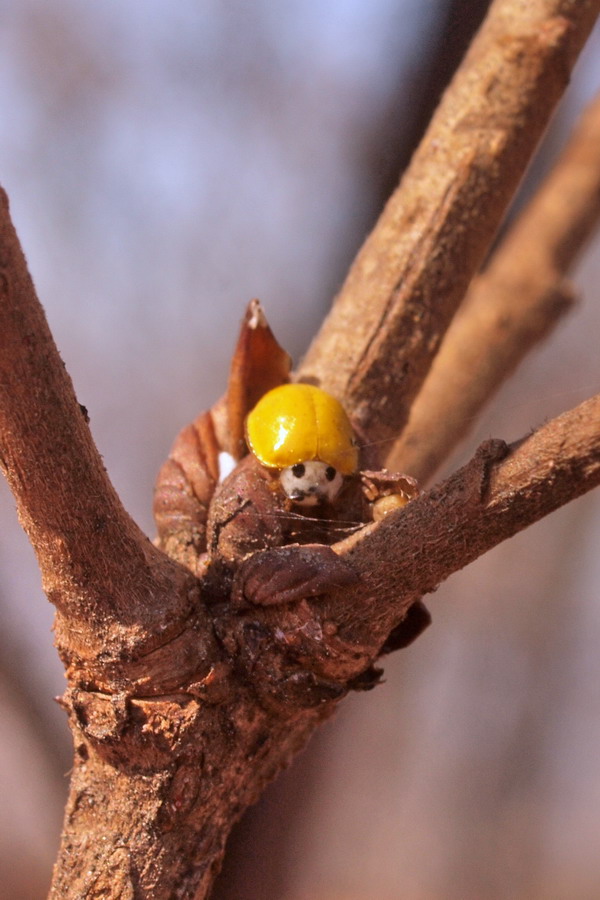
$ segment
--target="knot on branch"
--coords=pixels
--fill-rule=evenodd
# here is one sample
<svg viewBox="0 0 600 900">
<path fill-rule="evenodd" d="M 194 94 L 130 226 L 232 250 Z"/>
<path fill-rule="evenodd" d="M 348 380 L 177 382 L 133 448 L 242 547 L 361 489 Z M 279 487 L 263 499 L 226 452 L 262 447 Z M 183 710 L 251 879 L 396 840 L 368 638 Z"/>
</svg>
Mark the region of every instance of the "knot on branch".
<svg viewBox="0 0 600 900">
<path fill-rule="evenodd" d="M 335 625 L 321 621 L 308 601 L 301 601 L 284 607 L 258 608 L 218 620 L 215 624 L 215 631 L 234 667 L 234 673 L 240 681 L 258 700 L 263 707 L 285 714 L 293 714 L 302 709 L 311 709 L 341 699 L 349 690 L 344 666 L 336 667 L 336 659 L 340 657 L 340 648 L 335 645 Z"/>
</svg>

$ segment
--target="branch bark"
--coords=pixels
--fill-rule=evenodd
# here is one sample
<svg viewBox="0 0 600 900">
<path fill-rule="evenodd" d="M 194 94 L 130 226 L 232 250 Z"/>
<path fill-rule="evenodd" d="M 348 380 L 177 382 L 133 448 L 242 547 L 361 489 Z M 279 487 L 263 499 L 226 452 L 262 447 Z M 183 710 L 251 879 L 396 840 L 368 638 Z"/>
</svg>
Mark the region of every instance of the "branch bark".
<svg viewBox="0 0 600 900">
<path fill-rule="evenodd" d="M 4 203 L 0 231 L 2 266 L 0 448 L 22 521 L 36 549 L 49 597 L 58 606 L 57 637 L 70 685 L 63 700 L 74 735 L 75 759 L 62 843 L 51 895 L 55 898 L 200 898 L 210 890 L 230 827 L 349 690 L 373 686 L 379 676 L 373 665 L 391 628 L 400 623 L 412 603 L 474 557 L 599 481 L 597 399 L 545 427 L 517 448 L 493 441 L 448 482 L 334 549 L 356 570 L 354 587 L 282 605 L 251 606 L 231 592 L 232 576 L 213 558 L 199 579 L 150 544 L 125 513 L 109 482 L 47 328 Z M 302 370 L 345 399 L 362 433 L 383 439 L 401 422 L 471 272 L 480 259 L 598 9 L 597 1 L 496 0 L 489 18 L 445 100 L 424 145 L 355 266 L 344 291 Z M 283 561 L 308 549 L 281 547 Z"/>
<path fill-rule="evenodd" d="M 299 379 L 313 381 L 341 398 L 367 441 L 385 444 L 396 437 L 407 422 L 411 404 L 426 375 L 452 317 L 486 253 L 529 160 L 568 81 L 574 62 L 600 10 L 598 0 L 571 2 L 560 0 L 496 0 L 436 113 L 399 186 L 358 255 L 332 309 L 299 369 Z"/>
<path fill-rule="evenodd" d="M 254 609 L 252 619 L 269 632 L 265 645 L 269 654 L 279 645 L 283 653 L 289 644 L 315 675 L 345 693 L 377 658 L 388 635 L 402 620 L 411 606 L 459 569 L 554 510 L 600 484 L 600 394 L 550 422 L 526 438 L 510 446 L 498 439 L 484 443 L 469 463 L 446 480 L 396 512 L 332 546 L 351 565 L 357 576 L 354 583 L 288 609 Z M 242 633 L 246 625 L 229 619 L 226 629 L 231 649 L 244 656 Z M 290 562 L 298 547 L 282 548 L 283 565 L 287 554 Z M 272 659 L 268 666 L 262 661 L 266 672 L 275 667 Z"/>
<path fill-rule="evenodd" d="M 490 441 L 482 445 L 472 460 L 443 483 L 410 503 L 406 508 L 337 545 L 336 549 L 352 563 L 377 599 L 378 615 L 364 615 L 360 591 L 345 591 L 335 615 L 350 622 L 354 634 L 365 634 L 365 620 L 375 643 L 403 608 L 435 589 L 443 580 L 495 546 L 571 500 L 600 484 L 600 399 L 600 394 L 551 421 L 527 437 L 509 447 L 501 441 Z M 382 631 L 373 635 L 373 619 Z M 398 562 L 396 566 L 389 566 L 390 558 Z"/>
<path fill-rule="evenodd" d="M 596 227 L 600 213 L 600 95 L 588 108 L 555 167 L 495 253 L 484 274 L 475 280 L 446 335 L 428 376 L 412 407 L 407 427 L 393 448 L 387 463 L 391 469 L 409 472 L 424 484 L 465 435 L 485 404 L 535 344 L 544 339 L 573 304 L 573 292 L 565 277 Z"/>
<path fill-rule="evenodd" d="M 16 500 L 19 519 L 36 552 L 46 594 L 58 609 L 55 629 L 57 645 L 66 663 L 76 668 L 82 678 L 107 688 L 121 681 L 123 656 L 144 655 L 179 632 L 197 597 L 197 589 L 179 566 L 157 551 L 125 511 L 107 475 L 87 424 L 87 413 L 78 404 L 73 387 L 52 338 L 9 214 L 8 201 L 3 190 L 0 199 L 0 394 L 0 463 Z M 108 681 L 105 662 L 111 658 L 113 669 Z M 100 656 L 104 661 L 102 678 L 95 664 Z"/>
<path fill-rule="evenodd" d="M 333 712 L 339 700 L 351 689 L 374 686 L 380 673 L 372 666 L 389 631 L 402 621 L 410 605 L 472 559 L 600 482 L 600 398 L 593 398 L 510 449 L 499 440 L 483 446 L 471 462 L 442 485 L 335 548 L 358 573 L 354 588 L 284 606 L 241 609 L 222 604 L 214 605 L 210 623 L 221 645 L 206 656 L 207 674 L 193 683 L 185 682 L 168 697 L 112 696 L 72 689 L 66 699 L 75 738 L 76 757 L 61 853 L 52 898 L 146 896 L 206 896 L 217 870 L 228 831 L 241 812 L 308 739 L 315 727 Z M 94 813 L 98 802 L 104 811 L 101 824 Z M 173 653 L 172 666 L 177 671 L 179 661 Z"/>
</svg>

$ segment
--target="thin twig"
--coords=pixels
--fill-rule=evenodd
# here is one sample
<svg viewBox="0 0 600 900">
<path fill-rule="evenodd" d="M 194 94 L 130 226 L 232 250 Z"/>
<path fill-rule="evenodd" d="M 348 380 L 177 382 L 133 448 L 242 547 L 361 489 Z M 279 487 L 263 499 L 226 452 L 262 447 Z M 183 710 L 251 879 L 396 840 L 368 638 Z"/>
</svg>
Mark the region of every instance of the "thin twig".
<svg viewBox="0 0 600 900">
<path fill-rule="evenodd" d="M 477 414 L 534 345 L 545 337 L 573 303 L 572 290 L 563 279 L 596 227 L 600 213 L 600 95 L 589 107 L 553 170 L 498 249 L 485 273 L 473 283 L 463 305 L 451 325 L 420 393 L 414 403 L 407 426 L 388 459 L 389 466 L 412 474 L 423 482 L 427 481 L 468 431 Z"/>
</svg>

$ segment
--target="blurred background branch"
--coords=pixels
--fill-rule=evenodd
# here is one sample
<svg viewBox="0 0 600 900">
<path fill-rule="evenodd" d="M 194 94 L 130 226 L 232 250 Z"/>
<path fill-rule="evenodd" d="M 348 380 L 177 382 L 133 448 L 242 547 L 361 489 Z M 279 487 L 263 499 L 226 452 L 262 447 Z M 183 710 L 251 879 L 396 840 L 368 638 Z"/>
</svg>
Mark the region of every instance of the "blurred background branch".
<svg viewBox="0 0 600 900">
<path fill-rule="evenodd" d="M 566 277 L 584 247 L 594 234 L 600 212 L 600 94 L 590 105 L 551 172 L 497 249 L 484 274 L 475 280 L 450 327 L 423 387 L 411 410 L 407 427 L 392 449 L 388 464 L 390 468 L 410 472 L 424 483 L 428 480 L 466 434 L 468 427 L 500 386 L 537 342 L 545 339 L 563 315 L 572 309 L 575 297 Z"/>
</svg>

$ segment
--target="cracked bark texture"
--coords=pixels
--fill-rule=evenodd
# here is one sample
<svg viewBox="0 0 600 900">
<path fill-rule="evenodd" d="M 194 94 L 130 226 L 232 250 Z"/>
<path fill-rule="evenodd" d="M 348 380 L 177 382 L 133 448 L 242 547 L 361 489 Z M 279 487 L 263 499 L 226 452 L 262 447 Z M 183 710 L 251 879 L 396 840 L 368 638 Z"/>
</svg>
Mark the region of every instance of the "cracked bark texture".
<svg viewBox="0 0 600 900">
<path fill-rule="evenodd" d="M 389 632 L 402 621 L 411 605 L 470 560 L 600 482 L 600 411 L 597 397 L 553 421 L 516 446 L 493 440 L 482 446 L 472 461 L 443 484 L 333 548 L 358 572 L 354 586 L 281 606 L 255 607 L 231 603 L 228 580 L 195 575 L 154 546 L 130 519 L 111 486 L 40 307 L 3 196 L 1 230 L 0 373 L 0 448 L 3 468 L 16 499 L 20 519 L 37 554 L 46 590 L 57 611 L 56 644 L 67 669 L 68 687 L 63 700 L 74 736 L 75 758 L 62 843 L 51 892 L 52 898 L 202 898 L 209 894 L 231 826 L 350 690 L 373 686 L 378 674 L 372 667 Z M 400 186 L 361 253 L 325 325 L 297 375 L 316 380 L 343 400 L 363 439 L 377 442 L 397 435 L 459 301 L 482 258 L 600 8 L 597 2 L 497 0 Z"/>
</svg>

